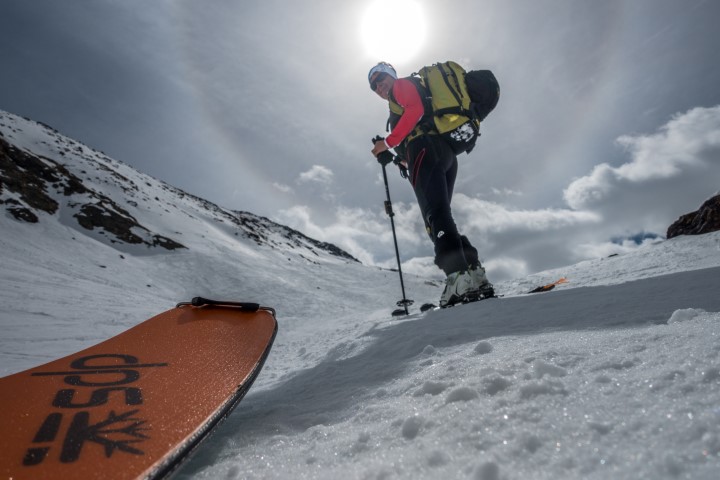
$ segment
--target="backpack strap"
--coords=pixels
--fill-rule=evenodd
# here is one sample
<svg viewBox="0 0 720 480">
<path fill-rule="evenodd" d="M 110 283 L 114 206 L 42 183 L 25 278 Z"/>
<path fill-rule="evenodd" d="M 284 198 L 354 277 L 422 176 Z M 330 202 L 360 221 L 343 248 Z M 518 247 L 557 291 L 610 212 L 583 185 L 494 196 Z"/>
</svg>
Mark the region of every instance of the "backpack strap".
<svg viewBox="0 0 720 480">
<path fill-rule="evenodd" d="M 433 119 L 433 113 L 431 101 L 432 99 L 429 88 L 425 86 L 424 79 L 415 73 L 410 76 L 405 78 L 413 83 L 422 101 L 424 113 L 413 131 L 406 138 L 408 141 L 422 134 L 434 134 L 436 131 Z M 386 129 L 389 133 L 395 126 L 404 112 L 403 107 L 398 104 L 394 97 L 392 90 L 390 90 L 388 99 L 390 112 L 386 127 Z"/>
</svg>

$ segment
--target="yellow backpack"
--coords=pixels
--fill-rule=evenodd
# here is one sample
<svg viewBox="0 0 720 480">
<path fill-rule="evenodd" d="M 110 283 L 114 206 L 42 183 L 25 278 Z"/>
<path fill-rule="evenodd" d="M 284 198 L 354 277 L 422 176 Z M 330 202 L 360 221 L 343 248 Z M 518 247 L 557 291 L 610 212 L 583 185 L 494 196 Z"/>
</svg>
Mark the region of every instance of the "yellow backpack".
<svg viewBox="0 0 720 480">
<path fill-rule="evenodd" d="M 414 130 L 406 137 L 406 143 L 423 134 L 440 134 L 450 145 L 456 154 L 472 151 L 479 134 L 479 124 L 495 106 L 499 97 L 499 86 L 493 74 L 488 70 L 467 72 L 456 62 L 449 61 L 424 67 L 406 79 L 414 83 L 423 100 L 425 114 Z M 393 128 L 405 110 L 391 96 L 389 100 L 390 110 L 389 126 Z"/>
</svg>

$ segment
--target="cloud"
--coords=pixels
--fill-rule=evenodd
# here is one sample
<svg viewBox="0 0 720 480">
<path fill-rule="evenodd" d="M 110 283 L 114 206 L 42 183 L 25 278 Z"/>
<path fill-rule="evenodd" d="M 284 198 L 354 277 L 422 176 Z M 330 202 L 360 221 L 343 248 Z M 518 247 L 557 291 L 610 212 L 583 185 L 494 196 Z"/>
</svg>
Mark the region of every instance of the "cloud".
<svg viewBox="0 0 720 480">
<path fill-rule="evenodd" d="M 718 178 L 720 163 L 720 106 L 709 108 L 695 108 L 681 115 L 677 115 L 655 134 L 643 136 L 624 135 L 618 138 L 617 143 L 630 154 L 630 161 L 616 168 L 606 163 L 595 166 L 590 174 L 573 181 L 564 191 L 564 199 L 570 207 L 577 210 L 595 208 L 602 209 L 605 202 L 617 204 L 611 200 L 619 194 L 633 189 L 636 195 L 651 195 L 663 200 L 653 185 L 668 185 L 663 181 L 671 179 L 679 180 L 685 184 L 694 182 L 697 188 L 707 184 L 707 176 L 712 174 L 713 182 Z M 697 198 L 698 205 L 703 198 Z M 706 191 L 705 196 L 713 192 Z"/>
<path fill-rule="evenodd" d="M 307 206 L 298 205 L 288 209 L 281 210 L 275 220 L 319 240 L 332 243 L 345 250 L 365 264 L 391 268 L 396 268 L 396 263 L 393 236 L 390 221 L 383 208 L 373 209 L 351 208 L 344 206 L 336 207 L 334 215 L 329 221 L 323 222 L 313 215 L 314 210 Z M 432 254 L 432 245 L 425 232 L 417 205 L 399 202 L 393 204 L 397 240 L 403 259 L 410 259 L 420 255 Z"/>
<path fill-rule="evenodd" d="M 527 262 L 521 259 L 505 257 L 497 257 L 499 258 L 494 258 L 484 263 L 484 267 L 487 272 L 491 272 L 495 278 L 516 278 L 525 276 L 530 273 Z"/>
<path fill-rule="evenodd" d="M 283 193 L 292 193 L 293 191 L 292 187 L 291 187 L 287 185 L 275 182 L 271 184 L 274 188 Z"/>
<path fill-rule="evenodd" d="M 720 175 L 720 105 L 710 108 L 695 108 L 675 116 L 655 133 L 648 135 L 625 135 L 618 138 L 617 143 L 630 156 L 626 162 L 618 166 L 603 163 L 595 166 L 589 174 L 573 181 L 563 192 L 567 205 L 576 211 L 596 214 L 600 220 L 591 232 L 575 231 L 573 243 L 567 245 L 572 258 L 580 259 L 601 257 L 638 248 L 637 242 L 631 239 L 642 231 L 664 235 L 669 225 L 681 215 L 698 208 L 703 201 L 717 192 Z M 625 243 L 617 238 L 627 238 Z M 650 239 L 642 243 L 657 241 Z"/>
<path fill-rule="evenodd" d="M 414 275 L 428 279 L 434 279 L 440 281 L 444 280 L 444 275 L 434 263 L 434 257 L 430 256 L 426 256 L 422 257 L 414 257 L 402 263 L 403 272 L 409 274 Z M 383 266 L 387 268 L 397 268 L 396 260 L 387 260 Z"/>
<path fill-rule="evenodd" d="M 593 212 L 564 209 L 549 209 L 529 210 L 513 209 L 497 203 L 469 197 L 463 194 L 455 194 L 453 201 L 453 211 L 458 220 L 459 226 L 483 232 L 500 233 L 510 231 L 517 231 L 536 232 L 560 229 L 571 226 L 592 224 L 600 221 L 599 216 Z"/>
<path fill-rule="evenodd" d="M 453 202 L 453 209 L 460 231 L 468 236 L 480 251 L 483 259 L 487 258 L 486 267 L 496 279 L 509 278 L 530 272 L 534 266 L 522 258 L 523 250 L 530 248 L 543 258 L 554 259 L 567 253 L 570 232 L 596 224 L 600 218 L 592 212 L 578 212 L 566 209 L 515 210 L 502 205 L 457 194 Z M 333 218 L 324 225 L 313 217 L 313 210 L 306 206 L 297 206 L 281 211 L 279 221 L 321 240 L 330 242 L 344 249 L 366 264 L 395 269 L 396 263 L 392 232 L 389 220 L 383 209 L 372 210 L 356 208 L 337 207 Z M 433 246 L 424 229 L 424 225 L 417 204 L 398 202 L 393 204 L 396 233 L 405 272 L 430 278 L 442 278 L 442 273 L 433 263 Z"/>
<path fill-rule="evenodd" d="M 338 207 L 332 222 L 326 225 L 321 225 L 316 219 L 312 218 L 312 210 L 306 206 L 295 206 L 279 212 L 279 221 L 314 238 L 332 243 L 347 251 L 365 264 L 371 265 L 375 264 L 375 252 L 379 243 L 387 243 L 387 229 L 372 212 L 356 208 Z"/>
<path fill-rule="evenodd" d="M 522 197 L 524 193 L 507 188 L 501 188 L 503 189 L 493 187 L 491 190 L 492 194 L 496 196 L 503 197 L 512 197 L 510 196 Z"/>
<path fill-rule="evenodd" d="M 333 172 L 329 168 L 319 165 L 315 165 L 310 169 L 300 174 L 297 181 L 300 184 L 310 182 L 314 182 L 328 185 L 332 184 L 334 176 Z"/>
<path fill-rule="evenodd" d="M 474 198 L 461 194 L 455 194 L 453 201 L 453 213 L 460 232 L 466 235 L 478 250 L 481 261 L 485 267 L 492 282 L 523 276 L 533 272 L 567 263 L 567 259 L 579 237 L 590 235 L 590 241 L 602 221 L 602 217 L 594 212 L 552 208 L 532 210 L 512 208 L 506 205 Z"/>
</svg>

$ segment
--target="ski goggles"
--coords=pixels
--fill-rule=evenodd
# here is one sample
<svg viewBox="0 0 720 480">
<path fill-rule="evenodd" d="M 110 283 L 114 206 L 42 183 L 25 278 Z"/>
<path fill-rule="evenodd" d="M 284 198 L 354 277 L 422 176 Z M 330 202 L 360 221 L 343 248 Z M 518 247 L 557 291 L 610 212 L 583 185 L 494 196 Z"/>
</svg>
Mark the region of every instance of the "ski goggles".
<svg viewBox="0 0 720 480">
<path fill-rule="evenodd" d="M 370 82 L 370 87 L 373 92 L 375 92 L 377 88 L 377 83 L 382 82 L 385 78 L 389 76 L 389 74 L 384 72 L 380 72 L 375 78 L 375 79 Z"/>
</svg>

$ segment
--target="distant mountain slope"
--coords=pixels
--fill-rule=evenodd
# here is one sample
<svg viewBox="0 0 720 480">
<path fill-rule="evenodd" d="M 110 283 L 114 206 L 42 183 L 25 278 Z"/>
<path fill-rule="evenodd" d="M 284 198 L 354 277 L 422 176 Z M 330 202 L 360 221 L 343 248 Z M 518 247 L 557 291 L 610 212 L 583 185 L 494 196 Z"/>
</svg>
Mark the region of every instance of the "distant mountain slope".
<svg viewBox="0 0 720 480">
<path fill-rule="evenodd" d="M 309 259 L 325 256 L 342 260 L 357 262 L 354 257 L 334 245 L 314 240 L 295 230 L 247 212 L 229 210 L 170 186 L 65 136 L 47 126 L 0 110 L 0 206 L 19 222 L 35 223 L 54 220 L 123 252 L 137 254 L 188 249 L 204 242 L 203 230 L 218 227 L 235 241 L 250 242 L 263 247 L 288 249 Z"/>
</svg>

